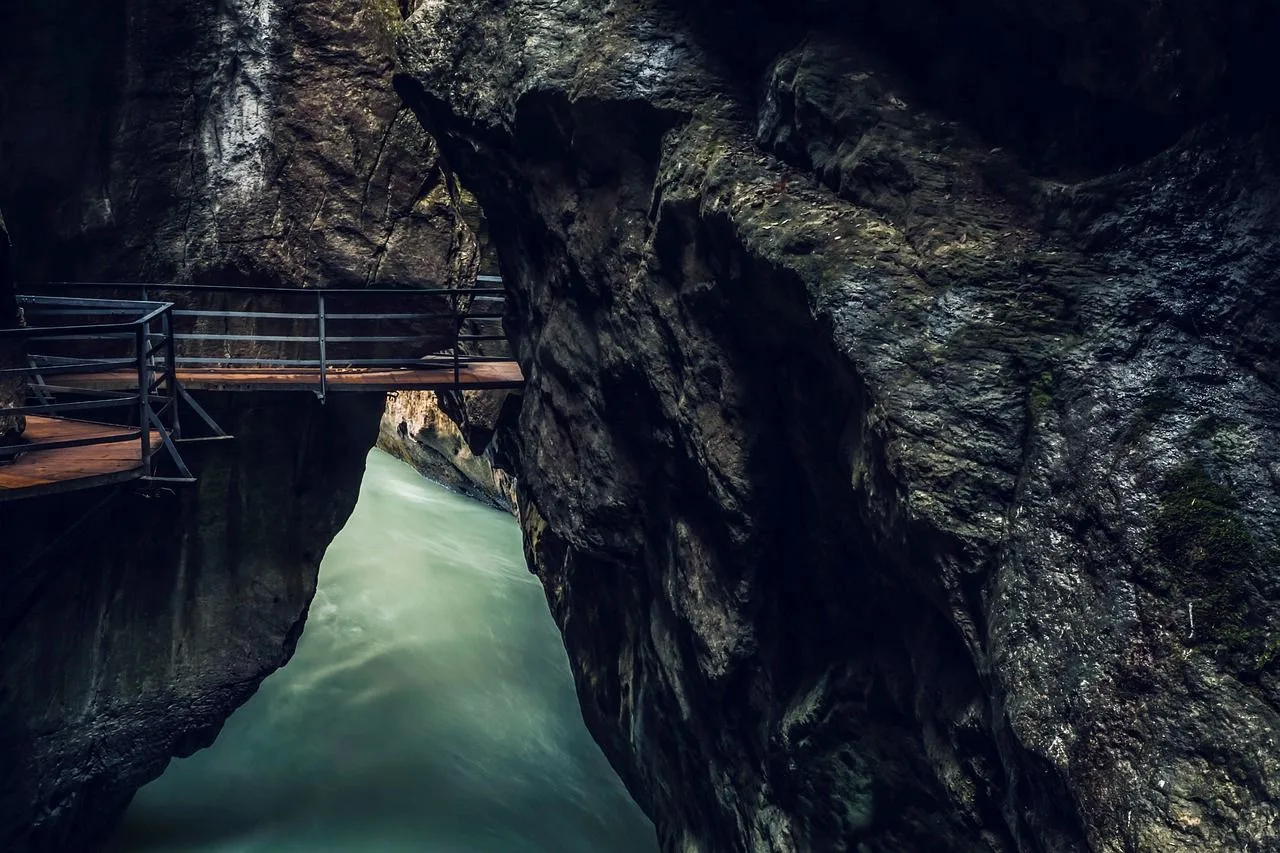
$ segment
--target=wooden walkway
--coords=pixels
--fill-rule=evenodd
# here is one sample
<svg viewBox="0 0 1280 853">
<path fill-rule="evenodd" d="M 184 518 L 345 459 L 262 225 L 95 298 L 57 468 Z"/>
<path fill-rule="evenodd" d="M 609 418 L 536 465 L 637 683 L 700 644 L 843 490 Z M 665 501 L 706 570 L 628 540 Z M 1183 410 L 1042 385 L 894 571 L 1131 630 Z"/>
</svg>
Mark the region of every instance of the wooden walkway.
<svg viewBox="0 0 1280 853">
<path fill-rule="evenodd" d="M 399 390 L 476 390 L 517 389 L 523 386 L 524 378 L 517 362 L 510 361 L 466 363 L 460 366 L 456 379 L 452 366 L 432 366 L 420 368 L 350 368 L 330 367 L 325 373 L 325 384 L 329 391 L 377 392 Z M 314 391 L 320 384 L 320 371 L 307 369 L 251 368 L 203 368 L 179 367 L 176 372 L 179 383 L 188 390 L 207 391 Z M 137 385 L 136 373 L 132 371 L 114 371 L 105 373 L 63 375 L 59 380 L 62 384 L 93 390 L 125 390 Z"/>
<path fill-rule="evenodd" d="M 357 289 L 242 287 L 190 285 L 96 285 L 64 284 L 65 288 L 142 289 L 142 300 L 65 295 L 18 295 L 26 323 L 0 330 L 0 381 L 24 383 L 27 395 L 5 413 L 27 416 L 26 448 L 0 455 L 0 501 L 136 479 L 170 483 L 196 482 L 178 450 L 181 441 L 230 438 L 189 392 L 311 392 L 323 403 L 329 393 L 521 389 L 525 378 L 510 355 L 502 329 L 504 291 L 501 287 Z M 104 420 L 152 426 L 149 430 L 79 420 L 100 408 L 113 411 Z M 149 287 L 183 303 L 147 299 Z M 213 435 L 193 436 L 183 429 L 201 424 Z M 194 417 L 179 420 L 180 406 Z"/>
<path fill-rule="evenodd" d="M 113 426 L 61 418 L 28 416 L 25 437 L 32 442 L 50 442 L 119 437 L 119 441 L 83 446 L 29 451 L 11 463 L 0 463 L 0 500 L 47 494 L 136 479 L 144 474 L 138 429 Z M 151 436 L 152 446 L 159 446 L 162 436 L 153 430 Z"/>
</svg>

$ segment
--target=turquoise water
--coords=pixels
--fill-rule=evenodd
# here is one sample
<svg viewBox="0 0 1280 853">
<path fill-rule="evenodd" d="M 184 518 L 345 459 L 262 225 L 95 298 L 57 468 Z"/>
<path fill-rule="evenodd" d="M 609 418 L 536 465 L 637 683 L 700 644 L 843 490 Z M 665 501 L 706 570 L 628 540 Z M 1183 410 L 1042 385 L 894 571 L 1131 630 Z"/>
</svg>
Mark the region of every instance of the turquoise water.
<svg viewBox="0 0 1280 853">
<path fill-rule="evenodd" d="M 355 513 L 324 556 L 317 594 L 295 658 L 234 715 L 212 747 L 171 765 L 162 777 L 138 793 L 117 841 L 121 853 L 325 853 L 330 850 L 379 853 L 654 853 L 654 829 L 626 793 L 582 724 L 563 647 L 537 581 L 524 567 L 519 529 L 511 517 L 448 492 L 381 451 L 372 451 Z"/>
</svg>

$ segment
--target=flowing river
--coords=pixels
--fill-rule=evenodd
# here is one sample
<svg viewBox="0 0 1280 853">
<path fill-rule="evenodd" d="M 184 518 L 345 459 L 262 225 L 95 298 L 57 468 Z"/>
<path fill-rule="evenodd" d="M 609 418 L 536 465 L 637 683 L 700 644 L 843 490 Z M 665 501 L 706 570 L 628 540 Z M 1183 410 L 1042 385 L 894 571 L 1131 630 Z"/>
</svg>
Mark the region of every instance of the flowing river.
<svg viewBox="0 0 1280 853">
<path fill-rule="evenodd" d="M 657 849 L 652 826 L 629 797 L 583 726 L 564 650 L 537 581 L 525 567 L 515 520 L 426 481 L 415 470 L 376 449 L 371 454 L 356 510 L 324 556 L 317 595 L 295 657 L 230 719 L 214 745 L 186 760 L 175 761 L 161 778 L 138 793 L 114 847 L 120 853 L 410 853 L 652 853 Z"/>
</svg>

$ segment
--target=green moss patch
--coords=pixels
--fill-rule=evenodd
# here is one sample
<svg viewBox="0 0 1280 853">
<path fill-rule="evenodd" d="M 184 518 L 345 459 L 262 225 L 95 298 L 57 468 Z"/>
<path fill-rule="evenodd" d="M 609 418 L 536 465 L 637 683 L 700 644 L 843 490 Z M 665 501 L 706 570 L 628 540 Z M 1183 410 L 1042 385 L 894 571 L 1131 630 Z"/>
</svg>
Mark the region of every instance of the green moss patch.
<svg viewBox="0 0 1280 853">
<path fill-rule="evenodd" d="M 389 46 L 394 44 L 395 39 L 404 27 L 404 17 L 400 6 L 397 0 L 364 0 L 362 7 L 362 14 L 368 16 L 381 35 L 387 42 Z"/>
<path fill-rule="evenodd" d="M 1178 598 L 1190 601 L 1196 618 L 1193 642 L 1214 644 L 1225 653 L 1245 655 L 1257 666 L 1268 666 L 1280 656 L 1280 647 L 1255 612 L 1251 578 L 1262 566 L 1263 554 L 1239 512 L 1239 503 L 1229 489 L 1214 482 L 1199 465 L 1186 465 L 1169 474 L 1162 485 L 1160 506 L 1153 523 L 1154 544 L 1167 573 L 1168 586 Z"/>
<path fill-rule="evenodd" d="M 1028 404 L 1032 418 L 1037 418 L 1052 405 L 1058 379 L 1052 371 L 1044 371 L 1031 385 L 1028 400 Z"/>
</svg>

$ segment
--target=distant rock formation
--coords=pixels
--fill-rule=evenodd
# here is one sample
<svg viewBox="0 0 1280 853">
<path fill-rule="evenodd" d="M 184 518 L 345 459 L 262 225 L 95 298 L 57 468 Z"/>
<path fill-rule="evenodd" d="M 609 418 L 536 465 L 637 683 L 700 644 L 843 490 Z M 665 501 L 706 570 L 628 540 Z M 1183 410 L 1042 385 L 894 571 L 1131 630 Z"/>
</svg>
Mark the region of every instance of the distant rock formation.
<svg viewBox="0 0 1280 853">
<path fill-rule="evenodd" d="M 415 467 L 426 476 L 461 493 L 512 513 L 516 507 L 515 484 L 510 474 L 495 465 L 496 446 L 489 441 L 503 404 L 511 392 L 462 392 L 461 406 L 474 418 L 478 418 L 483 409 L 493 421 L 475 444 L 469 443 L 459 423 L 466 425 L 467 417 L 447 414 L 436 392 L 396 392 L 389 396 L 380 427 L 378 446 Z"/>
</svg>

